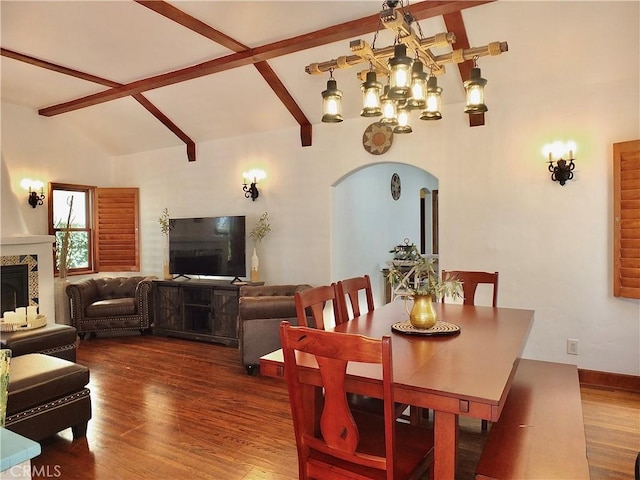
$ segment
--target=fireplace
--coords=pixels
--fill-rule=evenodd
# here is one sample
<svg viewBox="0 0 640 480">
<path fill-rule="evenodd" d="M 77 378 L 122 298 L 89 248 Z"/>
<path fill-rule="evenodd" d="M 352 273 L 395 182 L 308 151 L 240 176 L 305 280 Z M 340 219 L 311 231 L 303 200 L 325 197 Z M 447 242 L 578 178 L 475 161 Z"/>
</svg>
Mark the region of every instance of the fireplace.
<svg viewBox="0 0 640 480">
<path fill-rule="evenodd" d="M 33 305 L 39 305 L 38 284 L 38 255 L 12 255 L 0 257 L 0 295 L 1 299 L 0 314 L 6 311 L 11 311 L 18 307 Z"/>
<path fill-rule="evenodd" d="M 24 264 L 22 265 L 12 265 L 0 267 L 0 291 L 1 297 L 0 308 L 0 312 L 11 311 L 15 310 L 16 308 L 29 305 L 28 298 L 28 266 Z"/>
</svg>

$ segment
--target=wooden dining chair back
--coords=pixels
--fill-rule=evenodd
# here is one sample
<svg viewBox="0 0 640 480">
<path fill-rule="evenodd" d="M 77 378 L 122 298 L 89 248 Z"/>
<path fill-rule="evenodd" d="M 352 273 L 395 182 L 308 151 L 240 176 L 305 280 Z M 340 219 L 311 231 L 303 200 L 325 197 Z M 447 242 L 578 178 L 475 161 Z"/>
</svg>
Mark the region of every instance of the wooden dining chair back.
<svg viewBox="0 0 640 480">
<path fill-rule="evenodd" d="M 297 447 L 300 479 L 361 479 L 380 478 L 393 479 L 416 478 L 429 469 L 433 461 L 433 436 L 431 431 L 395 421 L 391 338 L 387 335 L 377 339 L 352 334 L 331 332 L 305 327 L 295 327 L 282 321 L 280 329 L 285 371 Z M 347 367 L 353 363 L 374 364 L 365 368 L 382 368 L 382 384 L 380 394 L 384 403 L 384 416 L 371 415 L 351 410 L 347 400 Z M 319 367 L 320 383 L 308 370 L 314 363 Z M 309 398 L 316 398 L 317 392 L 323 392 L 322 401 L 312 403 Z M 316 415 L 319 403 L 322 407 L 319 420 Z M 299 356 L 296 352 L 303 352 L 311 356 Z"/>
<path fill-rule="evenodd" d="M 374 308 L 374 303 L 370 279 L 369 275 L 365 275 L 361 277 L 355 277 L 339 281 L 336 283 L 337 291 L 338 303 L 341 313 L 343 319 L 352 319 L 361 315 L 360 302 L 360 293 L 364 291 L 367 307 L 367 311 L 372 311 Z M 349 305 L 351 308 L 352 315 L 349 314 Z"/>
<path fill-rule="evenodd" d="M 331 302 L 333 307 L 335 323 L 340 324 L 344 321 L 341 315 L 337 300 L 335 284 L 319 286 L 302 291 L 295 292 L 295 302 L 298 324 L 302 326 L 314 327 L 323 330 L 325 329 L 324 310 L 327 302 Z"/>
<path fill-rule="evenodd" d="M 468 305 L 475 305 L 475 298 L 478 285 L 483 284 L 489 284 L 493 286 L 492 297 L 492 306 L 497 308 L 498 284 L 498 272 L 466 271 L 446 271 L 442 270 L 442 277 L 444 280 L 448 276 L 452 278 L 454 277 L 462 282 L 463 293 L 464 297 L 463 304 Z"/>
</svg>

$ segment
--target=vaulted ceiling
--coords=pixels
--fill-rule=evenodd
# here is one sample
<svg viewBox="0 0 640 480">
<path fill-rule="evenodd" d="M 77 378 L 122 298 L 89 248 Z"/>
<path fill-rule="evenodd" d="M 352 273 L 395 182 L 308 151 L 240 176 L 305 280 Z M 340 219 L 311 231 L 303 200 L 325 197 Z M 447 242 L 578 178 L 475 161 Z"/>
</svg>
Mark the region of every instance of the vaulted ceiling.
<svg viewBox="0 0 640 480">
<path fill-rule="evenodd" d="M 328 75 L 307 75 L 304 66 L 350 54 L 349 41 L 361 38 L 371 43 L 378 26 L 382 1 L 123 1 L 1 1 L 1 100 L 27 106 L 49 121 L 63 121 L 82 131 L 114 156 L 185 144 L 185 159 L 196 161 L 198 142 L 294 127 L 298 127 L 300 147 L 313 144 L 313 126 L 321 122 L 321 91 L 325 89 Z M 491 41 L 508 41 L 504 38 L 475 39 L 469 32 L 479 31 L 485 1 L 447 0 L 409 3 L 409 9 L 426 37 L 449 30 L 458 37 L 454 49 L 484 45 Z M 362 67 L 333 72 L 344 95 L 343 115 L 346 119 L 358 117 L 362 105 L 357 73 Z M 470 61 L 448 65 L 446 75 L 439 78 L 445 104 L 464 101 L 462 80 L 468 78 Z M 376 41 L 378 47 L 394 44 L 392 32 L 381 30 Z M 442 46 L 435 54 L 451 52 L 451 48 Z M 482 116 L 474 116 L 475 123 L 482 123 Z"/>
</svg>

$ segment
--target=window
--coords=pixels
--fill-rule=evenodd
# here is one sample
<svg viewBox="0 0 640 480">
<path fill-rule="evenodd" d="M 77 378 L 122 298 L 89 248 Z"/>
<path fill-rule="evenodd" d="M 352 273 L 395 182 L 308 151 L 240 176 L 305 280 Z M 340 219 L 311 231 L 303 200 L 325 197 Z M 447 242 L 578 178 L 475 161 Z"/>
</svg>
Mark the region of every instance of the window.
<svg viewBox="0 0 640 480">
<path fill-rule="evenodd" d="M 640 299 L 640 189 L 638 180 L 640 179 L 640 140 L 625 142 L 613 144 L 614 208 L 614 296 L 621 297 Z"/>
<path fill-rule="evenodd" d="M 49 187 L 49 232 L 56 237 L 56 247 L 54 253 L 55 272 L 59 275 L 59 260 L 64 236 L 68 234 L 67 274 L 78 274 L 95 272 L 130 271 L 140 271 L 138 240 L 138 188 L 99 188 L 92 186 L 52 183 Z"/>
</svg>

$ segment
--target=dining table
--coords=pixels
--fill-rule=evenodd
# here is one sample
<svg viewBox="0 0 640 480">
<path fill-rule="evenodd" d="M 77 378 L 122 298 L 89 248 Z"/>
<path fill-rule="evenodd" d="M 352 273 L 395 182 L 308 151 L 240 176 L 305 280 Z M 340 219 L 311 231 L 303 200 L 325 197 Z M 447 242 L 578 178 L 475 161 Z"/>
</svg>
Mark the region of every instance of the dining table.
<svg viewBox="0 0 640 480">
<path fill-rule="evenodd" d="M 430 409 L 434 412 L 433 434 L 434 438 L 434 479 L 454 480 L 457 453 L 458 419 L 460 415 L 494 422 L 498 420 L 509 393 L 510 387 L 534 320 L 534 311 L 525 309 L 465 305 L 433 302 L 438 321 L 448 328 L 434 329 L 440 333 L 416 331 L 408 325 L 409 317 L 406 302 L 400 299 L 386 304 L 327 330 L 379 338 L 386 335 L 391 337 L 393 357 L 394 400 L 399 403 Z M 379 396 L 381 391 L 381 369 L 362 365 L 349 365 L 348 374 L 349 390 L 366 395 Z M 284 377 L 284 365 L 282 349 L 260 357 L 260 371 L 263 376 Z M 306 359 L 307 366 L 312 370 L 318 367 L 312 359 Z"/>
</svg>

